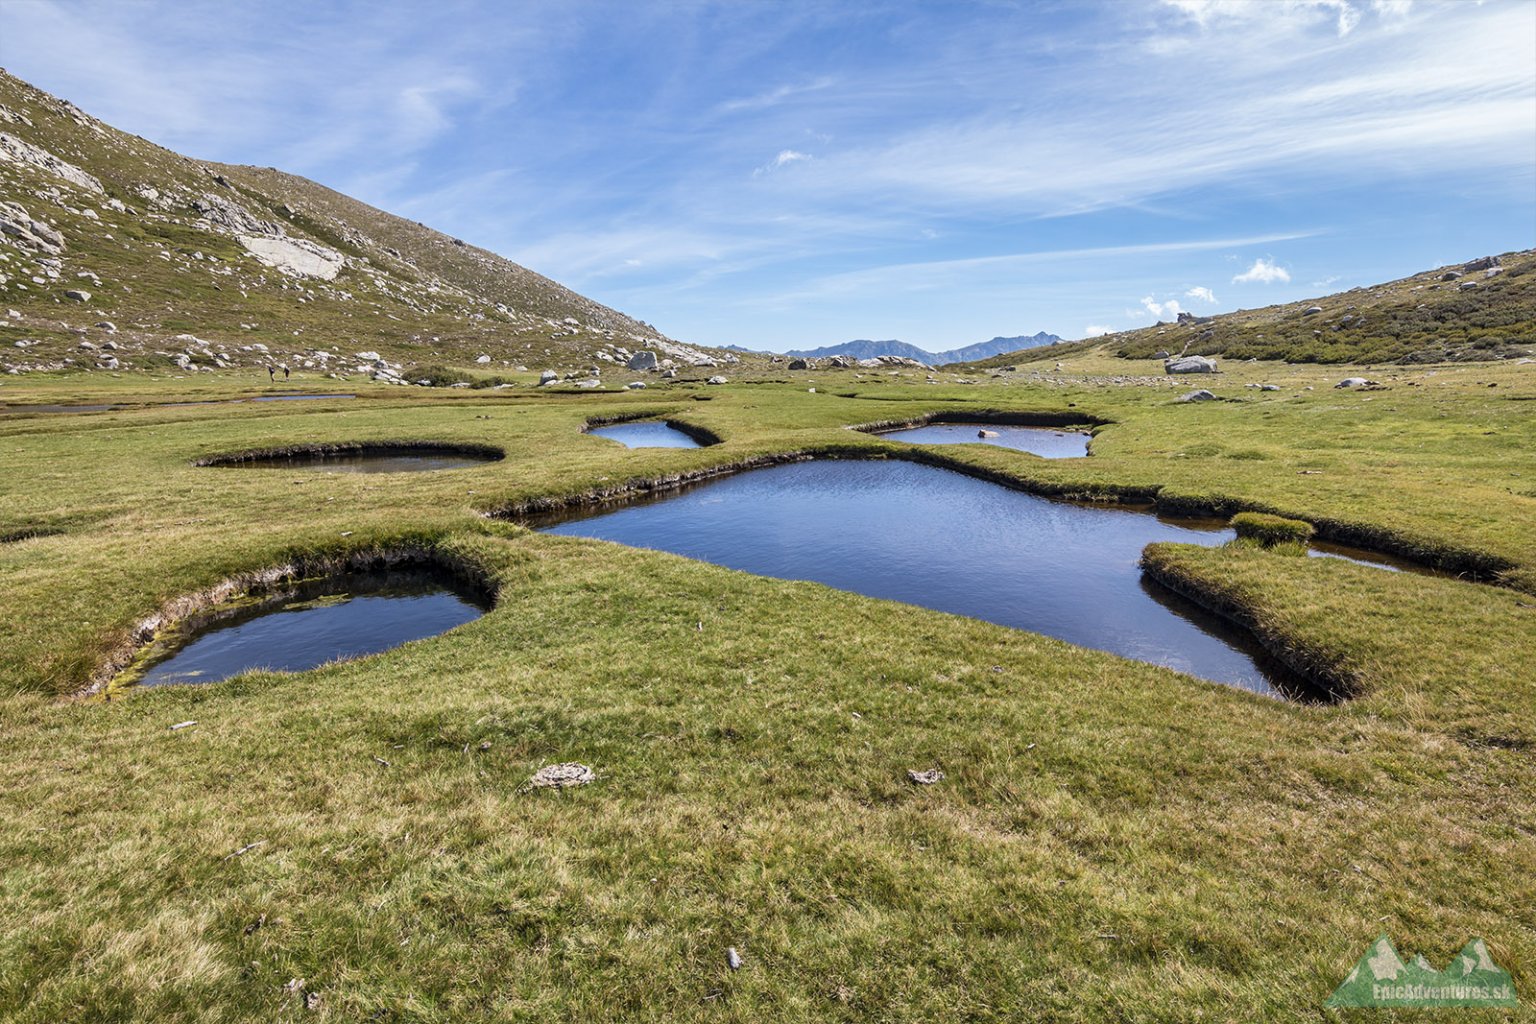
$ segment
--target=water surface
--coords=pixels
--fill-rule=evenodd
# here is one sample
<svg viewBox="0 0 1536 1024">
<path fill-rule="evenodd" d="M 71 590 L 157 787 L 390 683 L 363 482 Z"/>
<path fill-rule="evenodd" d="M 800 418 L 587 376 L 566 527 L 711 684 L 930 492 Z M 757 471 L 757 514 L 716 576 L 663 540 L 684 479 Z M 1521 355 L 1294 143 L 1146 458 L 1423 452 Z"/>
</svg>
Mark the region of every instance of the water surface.
<svg viewBox="0 0 1536 1024">
<path fill-rule="evenodd" d="M 588 433 L 617 441 L 631 448 L 695 448 L 703 446 L 687 434 L 674 428 L 662 421 L 629 421 L 588 428 Z"/>
<path fill-rule="evenodd" d="M 812 461 L 741 473 L 684 490 L 544 526 L 551 533 L 591 537 L 668 551 L 772 577 L 818 581 L 835 587 L 1026 629 L 1260 692 L 1296 693 L 1302 685 L 1268 657 L 1249 636 L 1163 589 L 1144 583 L 1138 561 L 1144 545 L 1161 541 L 1215 545 L 1233 538 L 1230 530 L 1205 524 L 1183 525 L 1148 513 L 1047 500 L 940 468 L 894 461 Z"/>
<path fill-rule="evenodd" d="M 141 664 L 148 667 L 139 685 L 216 682 L 251 670 L 304 671 L 332 661 L 381 652 L 412 640 L 432 636 L 479 617 L 485 609 L 477 597 L 444 578 L 416 573 L 349 574 L 296 584 L 229 608 L 211 610 L 186 622 L 169 638 L 152 648 Z"/>
<path fill-rule="evenodd" d="M 1070 458 L 1087 456 L 1091 436 L 1086 433 L 1053 428 L 980 423 L 932 423 L 927 425 L 879 432 L 879 436 L 908 443 L 940 445 L 982 443 L 1022 450 L 1045 458 Z M 995 433 L 996 437 L 979 437 L 980 430 Z"/>
</svg>

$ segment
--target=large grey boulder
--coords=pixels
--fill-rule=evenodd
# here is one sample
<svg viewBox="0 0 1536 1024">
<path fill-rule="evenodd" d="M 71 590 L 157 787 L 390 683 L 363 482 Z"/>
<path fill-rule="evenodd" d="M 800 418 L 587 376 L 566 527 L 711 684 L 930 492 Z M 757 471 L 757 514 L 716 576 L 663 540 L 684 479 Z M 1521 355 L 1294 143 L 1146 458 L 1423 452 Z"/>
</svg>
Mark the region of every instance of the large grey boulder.
<svg viewBox="0 0 1536 1024">
<path fill-rule="evenodd" d="M 795 358 L 790 361 L 788 365 L 788 369 L 793 370 L 807 370 L 812 368 L 812 362 L 804 358 Z"/>
<path fill-rule="evenodd" d="M 1469 273 L 1501 266 L 1501 262 L 1498 256 L 1486 256 L 1466 263 L 1462 268 L 1464 272 Z"/>
<path fill-rule="evenodd" d="M 1214 360 L 1201 356 L 1184 356 L 1165 360 L 1164 364 L 1165 372 L 1171 374 L 1217 373 L 1217 364 Z"/>
<path fill-rule="evenodd" d="M 559 379 L 559 375 L 554 370 L 546 370 L 541 373 L 539 381 L 539 386 L 545 386 L 555 382 Z"/>
<path fill-rule="evenodd" d="M 655 370 L 658 365 L 658 359 L 654 351 L 642 350 L 635 353 L 626 363 L 627 368 L 633 370 Z"/>
</svg>

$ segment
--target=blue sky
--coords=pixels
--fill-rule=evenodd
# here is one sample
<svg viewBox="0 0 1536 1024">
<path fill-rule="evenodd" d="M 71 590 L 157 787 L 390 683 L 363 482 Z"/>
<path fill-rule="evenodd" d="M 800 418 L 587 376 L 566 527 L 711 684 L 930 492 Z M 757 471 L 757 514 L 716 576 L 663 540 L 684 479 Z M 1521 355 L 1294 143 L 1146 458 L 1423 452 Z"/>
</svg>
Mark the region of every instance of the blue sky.
<svg viewBox="0 0 1536 1024">
<path fill-rule="evenodd" d="M 1536 246 L 1536 2 L 1527 0 L 1112 0 L 1105 2 L 504 2 L 500 0 L 181 2 L 6 0 L 0 4 L 0 65 L 125 129 L 198 158 L 279 166 L 496 251 L 688 341 L 779 349 L 810 347 L 856 338 L 899 338 L 934 350 L 1043 329 L 1068 337 L 1145 325 L 1185 309 L 1204 314 L 1316 295 L 1494 252 Z"/>
</svg>

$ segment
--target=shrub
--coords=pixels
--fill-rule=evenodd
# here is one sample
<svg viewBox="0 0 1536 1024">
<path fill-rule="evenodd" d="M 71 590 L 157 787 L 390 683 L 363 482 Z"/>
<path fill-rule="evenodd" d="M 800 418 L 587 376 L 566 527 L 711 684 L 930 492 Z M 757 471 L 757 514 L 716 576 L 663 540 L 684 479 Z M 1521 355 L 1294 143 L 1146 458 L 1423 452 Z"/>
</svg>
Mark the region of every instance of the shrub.
<svg viewBox="0 0 1536 1024">
<path fill-rule="evenodd" d="M 1235 529 L 1239 539 L 1252 540 L 1267 548 L 1285 544 L 1305 544 L 1316 532 L 1310 523 L 1262 513 L 1244 512 L 1234 516 L 1229 524 Z"/>
</svg>

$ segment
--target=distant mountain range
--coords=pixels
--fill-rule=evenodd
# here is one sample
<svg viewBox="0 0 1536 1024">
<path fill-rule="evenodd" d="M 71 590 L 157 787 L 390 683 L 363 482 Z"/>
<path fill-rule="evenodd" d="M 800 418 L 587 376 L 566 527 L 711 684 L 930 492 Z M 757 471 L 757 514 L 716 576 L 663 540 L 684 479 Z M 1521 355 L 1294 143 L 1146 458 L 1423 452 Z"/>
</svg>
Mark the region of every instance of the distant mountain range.
<svg viewBox="0 0 1536 1024">
<path fill-rule="evenodd" d="M 987 358 L 1022 349 L 1051 345 L 1062 341 L 1060 337 L 1043 331 L 1031 336 L 995 337 L 987 341 L 948 351 L 932 352 L 898 340 L 857 340 L 810 350 L 795 350 L 782 353 L 790 356 L 810 358 L 821 358 L 840 355 L 861 359 L 889 356 L 910 358 L 929 365 L 963 362 Z"/>
</svg>

